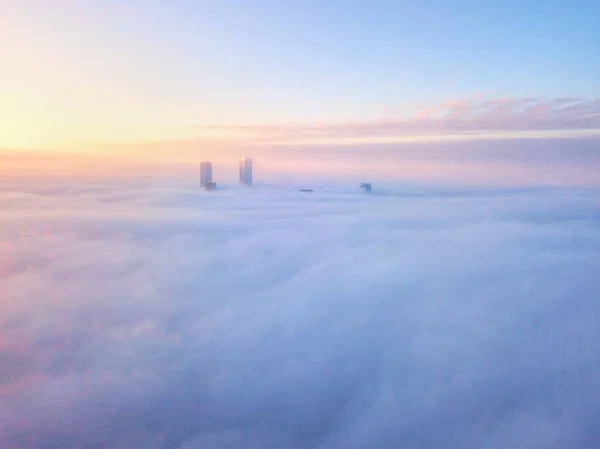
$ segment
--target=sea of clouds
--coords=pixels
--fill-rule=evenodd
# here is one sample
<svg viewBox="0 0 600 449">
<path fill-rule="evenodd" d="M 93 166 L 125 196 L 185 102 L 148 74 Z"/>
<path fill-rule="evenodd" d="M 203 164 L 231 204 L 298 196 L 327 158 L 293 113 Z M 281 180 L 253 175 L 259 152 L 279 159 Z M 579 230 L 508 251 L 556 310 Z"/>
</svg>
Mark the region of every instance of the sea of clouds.
<svg viewBox="0 0 600 449">
<path fill-rule="evenodd" d="M 388 184 L 367 195 L 352 186 L 315 186 L 315 193 L 301 193 L 294 187 L 260 185 L 250 189 L 227 186 L 213 193 L 173 182 L 59 181 L 4 182 L 0 189 L 0 448 L 81 448 L 122 449 L 299 448 L 555 449 L 600 447 L 600 203 L 597 188 L 422 188 Z"/>
</svg>

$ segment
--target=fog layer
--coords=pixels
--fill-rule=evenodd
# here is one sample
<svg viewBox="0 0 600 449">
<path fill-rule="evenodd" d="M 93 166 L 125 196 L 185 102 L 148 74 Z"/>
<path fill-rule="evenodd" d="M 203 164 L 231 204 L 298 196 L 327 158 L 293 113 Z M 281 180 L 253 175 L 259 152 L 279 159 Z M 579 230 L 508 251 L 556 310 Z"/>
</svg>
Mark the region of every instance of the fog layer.
<svg viewBox="0 0 600 449">
<path fill-rule="evenodd" d="M 5 183 L 0 194 L 0 435 L 1 447 L 57 449 L 62 448 L 369 448 L 510 449 L 599 447 L 600 335 L 600 208 L 597 189 L 408 190 L 390 184 L 367 195 L 352 186 L 315 188 L 314 194 L 287 188 L 224 188 L 213 193 L 176 185 L 63 183 Z"/>
</svg>

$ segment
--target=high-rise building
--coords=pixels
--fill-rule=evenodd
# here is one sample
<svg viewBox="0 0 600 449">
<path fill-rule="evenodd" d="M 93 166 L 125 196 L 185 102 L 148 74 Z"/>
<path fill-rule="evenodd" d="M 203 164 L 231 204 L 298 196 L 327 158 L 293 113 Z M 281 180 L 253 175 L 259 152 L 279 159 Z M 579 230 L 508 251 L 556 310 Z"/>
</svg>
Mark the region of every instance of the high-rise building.
<svg viewBox="0 0 600 449">
<path fill-rule="evenodd" d="M 205 187 L 208 183 L 212 182 L 212 163 L 208 161 L 203 161 L 201 162 L 201 166 L 200 181 L 201 187 Z"/>
<path fill-rule="evenodd" d="M 242 157 L 240 160 L 239 169 L 239 173 L 240 183 L 247 185 L 252 185 L 253 178 L 252 177 L 252 170 L 253 160 L 248 157 Z"/>
</svg>

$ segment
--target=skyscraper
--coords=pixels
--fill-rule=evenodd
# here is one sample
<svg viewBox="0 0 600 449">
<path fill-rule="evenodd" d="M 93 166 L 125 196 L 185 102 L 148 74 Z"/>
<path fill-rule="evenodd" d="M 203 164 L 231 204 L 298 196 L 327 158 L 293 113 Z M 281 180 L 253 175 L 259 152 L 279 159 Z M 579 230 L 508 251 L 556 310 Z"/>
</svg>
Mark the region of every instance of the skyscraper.
<svg viewBox="0 0 600 449">
<path fill-rule="evenodd" d="M 247 185 L 252 185 L 252 166 L 253 162 L 251 158 L 247 157 L 242 157 L 240 160 L 239 171 L 240 183 Z"/>
<path fill-rule="evenodd" d="M 201 187 L 206 187 L 207 183 L 213 182 L 212 181 L 212 163 L 208 161 L 202 161 L 201 164 L 201 168 L 200 179 Z"/>
</svg>

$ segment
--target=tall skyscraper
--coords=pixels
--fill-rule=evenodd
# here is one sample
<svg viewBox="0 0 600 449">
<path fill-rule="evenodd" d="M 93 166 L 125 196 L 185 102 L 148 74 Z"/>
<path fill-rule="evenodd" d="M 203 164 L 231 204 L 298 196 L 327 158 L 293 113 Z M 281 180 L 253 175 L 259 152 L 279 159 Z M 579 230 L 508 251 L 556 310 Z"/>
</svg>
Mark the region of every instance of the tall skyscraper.
<svg viewBox="0 0 600 449">
<path fill-rule="evenodd" d="M 241 157 L 239 167 L 239 171 L 240 183 L 247 185 L 252 185 L 253 178 L 252 177 L 252 170 L 253 160 L 248 157 Z"/>
<path fill-rule="evenodd" d="M 208 183 L 212 182 L 212 163 L 208 161 L 203 161 L 201 162 L 201 166 L 200 181 L 201 187 L 205 187 Z"/>
</svg>

